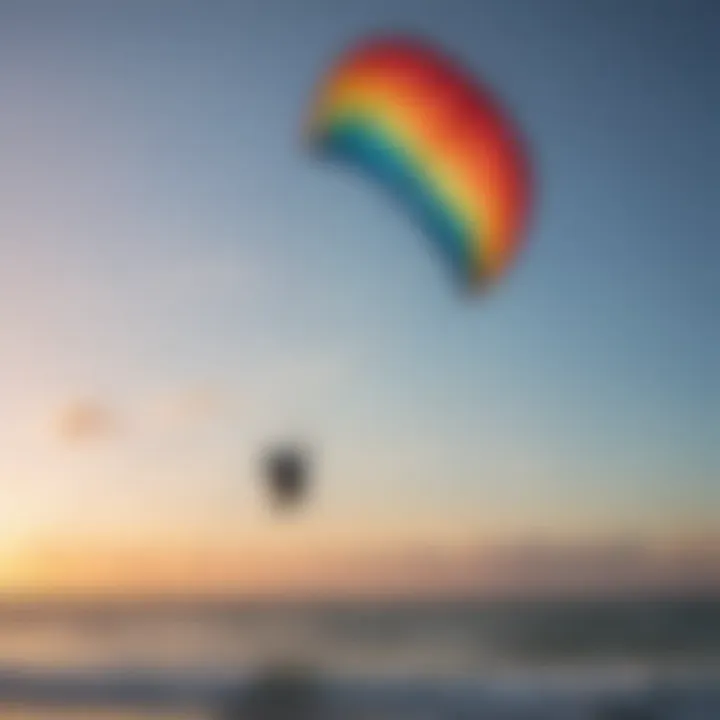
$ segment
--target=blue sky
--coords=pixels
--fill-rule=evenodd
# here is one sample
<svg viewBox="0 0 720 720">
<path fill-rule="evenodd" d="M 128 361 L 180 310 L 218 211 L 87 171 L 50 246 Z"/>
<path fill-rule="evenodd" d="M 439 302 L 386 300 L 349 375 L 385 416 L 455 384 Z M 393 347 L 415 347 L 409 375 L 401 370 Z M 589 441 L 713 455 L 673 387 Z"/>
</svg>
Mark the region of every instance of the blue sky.
<svg viewBox="0 0 720 720">
<path fill-rule="evenodd" d="M 0 219 L 0 342 L 5 358 L 0 374 L 0 429 L 8 440 L 0 471 L 16 504 L 0 511 L 0 521 L 17 537 L 95 522 L 104 528 L 129 522 L 200 528 L 264 523 L 252 475 L 253 455 L 262 439 L 297 430 L 322 448 L 322 489 L 313 523 L 357 528 L 406 524 L 467 532 L 652 534 L 711 527 L 720 510 L 718 268 L 717 169 L 720 59 L 713 37 L 719 14 L 713 2 L 430 2 L 417 0 L 214 2 L 48 2 L 5 2 L 0 9 L 0 188 L 6 200 Z M 527 251 L 505 284 L 488 299 L 461 303 L 415 226 L 387 197 L 350 171 L 315 163 L 299 144 L 300 123 L 313 84 L 335 53 L 365 33 L 390 28 L 422 33 L 452 52 L 495 86 L 531 141 L 538 178 L 538 206 Z M 127 431 L 85 453 L 65 449 L 45 427 L 58 407 L 89 397 L 123 417 Z M 198 392 L 219 397 L 217 409 L 191 428 L 152 426 L 149 409 Z"/>
</svg>

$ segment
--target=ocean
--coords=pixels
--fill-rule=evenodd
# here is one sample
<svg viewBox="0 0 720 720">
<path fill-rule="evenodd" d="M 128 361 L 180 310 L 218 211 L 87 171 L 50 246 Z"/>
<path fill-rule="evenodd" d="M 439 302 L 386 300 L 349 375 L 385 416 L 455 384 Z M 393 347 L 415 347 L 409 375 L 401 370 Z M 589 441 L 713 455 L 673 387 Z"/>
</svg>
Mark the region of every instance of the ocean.
<svg viewBox="0 0 720 720">
<path fill-rule="evenodd" d="M 0 605 L 0 717 L 14 720 L 87 718 L 115 720 L 212 718 L 230 691 L 243 695 L 284 663 L 304 668 L 306 683 L 315 683 L 339 710 L 333 717 L 352 718 L 355 710 L 373 718 L 438 718 L 590 720 L 631 718 L 681 720 L 720 720 L 720 603 L 716 600 L 659 600 L 516 602 L 340 602 L 336 603 L 148 602 L 97 601 L 88 603 L 8 602 Z"/>
</svg>

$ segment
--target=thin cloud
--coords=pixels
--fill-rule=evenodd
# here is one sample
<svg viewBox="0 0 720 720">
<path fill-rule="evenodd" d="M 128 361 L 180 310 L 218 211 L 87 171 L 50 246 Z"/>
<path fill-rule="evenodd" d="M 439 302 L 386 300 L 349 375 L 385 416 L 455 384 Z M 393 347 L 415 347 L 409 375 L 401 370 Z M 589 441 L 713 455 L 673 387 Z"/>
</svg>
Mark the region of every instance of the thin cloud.
<svg viewBox="0 0 720 720">
<path fill-rule="evenodd" d="M 65 442 L 75 444 L 105 439 L 115 434 L 119 428 L 118 420 L 113 410 L 106 405 L 97 401 L 85 400 L 75 400 L 60 410 L 56 419 L 55 427 L 58 437 Z"/>
<path fill-rule="evenodd" d="M 575 542 L 525 542 L 469 548 L 418 547 L 414 550 L 344 554 L 324 563 L 322 572 L 317 578 L 318 584 L 332 590 L 355 592 L 406 592 L 422 595 L 445 595 L 470 594 L 482 596 L 618 596 L 642 593 L 703 593 L 720 591 L 720 548 L 715 537 L 709 537 L 695 547 L 664 548 L 648 544 L 613 541 Z"/>
<path fill-rule="evenodd" d="M 720 550 L 714 538 L 709 537 L 701 545 L 694 547 L 663 547 L 637 542 L 601 541 L 579 543 L 538 542 L 492 547 L 478 551 L 473 562 L 475 568 L 474 575 L 483 583 L 491 587 L 513 591 L 549 593 L 595 594 L 652 591 L 700 591 L 720 589 Z"/>
</svg>

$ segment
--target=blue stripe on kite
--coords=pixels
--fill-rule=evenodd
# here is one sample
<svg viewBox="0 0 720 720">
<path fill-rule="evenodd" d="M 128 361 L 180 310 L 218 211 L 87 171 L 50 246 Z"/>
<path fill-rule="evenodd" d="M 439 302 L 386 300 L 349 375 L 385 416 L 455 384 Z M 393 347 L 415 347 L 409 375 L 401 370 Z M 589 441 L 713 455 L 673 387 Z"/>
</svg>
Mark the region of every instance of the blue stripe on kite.
<svg viewBox="0 0 720 720">
<path fill-rule="evenodd" d="M 360 121 L 349 121 L 336 126 L 320 139 L 318 148 L 323 154 L 345 160 L 355 164 L 395 195 L 411 214 L 415 216 L 449 263 L 455 277 L 466 285 L 471 280 L 473 259 L 468 241 L 469 230 L 443 205 L 433 190 L 427 177 L 397 145 L 390 142 L 369 125 Z"/>
</svg>

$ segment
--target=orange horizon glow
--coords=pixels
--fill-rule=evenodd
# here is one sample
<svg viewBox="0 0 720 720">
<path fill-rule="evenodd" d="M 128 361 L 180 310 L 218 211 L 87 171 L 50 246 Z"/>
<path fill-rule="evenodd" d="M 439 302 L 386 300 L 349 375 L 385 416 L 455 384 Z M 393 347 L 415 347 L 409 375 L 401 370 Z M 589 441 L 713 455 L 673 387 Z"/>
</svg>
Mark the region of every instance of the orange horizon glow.
<svg viewBox="0 0 720 720">
<path fill-rule="evenodd" d="M 408 594 L 431 597 L 463 594 L 494 595 L 581 594 L 720 591 L 720 543 L 715 535 L 651 543 L 620 543 L 610 540 L 506 540 L 421 542 L 418 538 L 383 548 L 379 538 L 374 542 L 349 541 L 321 542 L 318 538 L 292 543 L 219 544 L 175 539 L 163 541 L 114 542 L 107 538 L 68 538 L 30 544 L 0 556 L 0 595 L 107 594 L 133 595 L 204 596 L 325 595 Z"/>
</svg>

